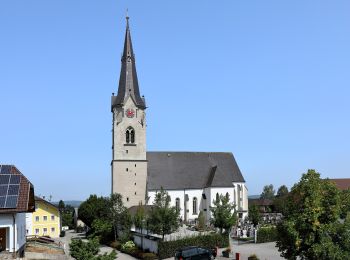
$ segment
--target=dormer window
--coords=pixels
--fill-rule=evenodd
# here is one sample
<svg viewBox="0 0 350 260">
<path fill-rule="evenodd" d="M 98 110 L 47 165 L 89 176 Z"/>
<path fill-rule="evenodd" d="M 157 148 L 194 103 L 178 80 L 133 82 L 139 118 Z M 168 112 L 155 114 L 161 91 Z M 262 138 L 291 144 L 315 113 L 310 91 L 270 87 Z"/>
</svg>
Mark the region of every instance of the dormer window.
<svg viewBox="0 0 350 260">
<path fill-rule="evenodd" d="M 135 142 L 135 131 L 132 127 L 128 127 L 126 131 L 126 143 L 129 144 L 134 144 Z"/>
</svg>

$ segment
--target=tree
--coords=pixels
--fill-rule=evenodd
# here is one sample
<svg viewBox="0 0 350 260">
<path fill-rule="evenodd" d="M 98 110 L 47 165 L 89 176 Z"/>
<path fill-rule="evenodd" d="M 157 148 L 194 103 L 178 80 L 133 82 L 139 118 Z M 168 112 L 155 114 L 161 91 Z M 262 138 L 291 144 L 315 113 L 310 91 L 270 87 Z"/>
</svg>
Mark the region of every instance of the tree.
<svg viewBox="0 0 350 260">
<path fill-rule="evenodd" d="M 73 218 L 74 212 L 74 208 L 70 205 L 65 205 L 63 209 L 60 210 L 61 212 L 62 225 L 64 226 L 68 226 L 70 230 L 71 229 L 75 228 L 74 225 L 74 216 Z"/>
<path fill-rule="evenodd" d="M 262 218 L 257 205 L 250 205 L 248 211 L 248 216 L 249 220 L 253 223 L 254 226 L 257 226 L 260 222 Z"/>
<path fill-rule="evenodd" d="M 176 207 L 171 207 L 170 204 L 171 199 L 167 192 L 162 188 L 161 188 L 160 192 L 157 192 L 155 198 L 152 209 L 151 208 L 149 219 L 149 227 L 152 233 L 161 234 L 163 239 L 166 234 L 170 234 L 179 228 L 179 213 L 176 209 Z"/>
<path fill-rule="evenodd" d="M 340 217 L 343 219 L 345 219 L 347 215 L 350 211 L 350 189 L 345 190 L 341 191 L 340 195 L 341 199 L 341 212 Z"/>
<path fill-rule="evenodd" d="M 117 254 L 114 250 L 109 254 L 106 253 L 102 255 L 98 255 L 99 251 L 99 242 L 97 238 L 96 238 L 88 241 L 89 242 L 84 242 L 80 239 L 75 239 L 69 244 L 70 248 L 70 253 L 72 257 L 78 260 L 113 260 L 115 259 Z"/>
<path fill-rule="evenodd" d="M 133 218 L 133 222 L 136 228 L 141 229 L 141 231 L 144 227 L 146 221 L 146 217 L 145 213 L 144 208 L 142 205 L 142 203 L 140 203 L 136 211 L 136 213 Z"/>
<path fill-rule="evenodd" d="M 91 227 L 94 220 L 99 218 L 100 219 L 108 219 L 108 216 L 110 213 L 109 207 L 110 203 L 108 199 L 109 198 L 101 197 L 97 197 L 97 195 L 90 195 L 90 197 L 80 205 L 78 212 L 79 212 L 79 218 L 89 227 Z"/>
<path fill-rule="evenodd" d="M 220 233 L 222 234 L 224 229 L 227 233 L 236 222 L 237 218 L 235 210 L 235 206 L 232 202 L 230 204 L 229 195 L 227 192 L 225 196 L 221 194 L 216 193 L 216 198 L 213 202 L 214 206 L 209 208 L 212 214 L 212 217 L 210 221 L 214 226 L 220 229 Z"/>
<path fill-rule="evenodd" d="M 118 193 L 113 193 L 115 194 L 112 194 L 109 200 L 109 211 L 108 220 L 111 221 L 113 227 L 114 235 L 114 239 L 117 240 L 118 235 L 118 231 L 121 230 L 124 234 L 128 234 L 130 230 L 131 224 L 131 219 L 126 207 L 124 206 L 122 198 L 122 195 Z"/>
<path fill-rule="evenodd" d="M 289 191 L 288 190 L 287 186 L 283 185 L 281 186 L 280 186 L 277 192 L 276 197 L 283 197 L 287 195 Z"/>
<path fill-rule="evenodd" d="M 286 201 L 287 196 L 289 192 L 287 187 L 284 185 L 283 185 L 279 187 L 276 197 L 274 199 L 273 203 L 276 212 L 282 213 L 282 215 L 286 215 L 288 209 Z"/>
<path fill-rule="evenodd" d="M 282 222 L 277 226 L 278 232 L 278 236 L 277 245 L 282 256 L 288 259 L 324 259 L 350 259 L 350 237 L 349 232 L 350 220 L 348 217 L 342 224 L 339 220 L 340 212 L 340 199 L 339 192 L 335 185 L 328 180 L 322 180 L 319 173 L 314 170 L 308 170 L 308 172 L 302 176 L 301 180 L 293 187 L 287 197 L 286 202 L 288 210 Z"/>
<path fill-rule="evenodd" d="M 61 212 L 65 207 L 65 204 L 63 200 L 60 200 L 58 204 L 58 207 Z"/>
<path fill-rule="evenodd" d="M 274 197 L 275 192 L 274 188 L 272 184 L 268 185 L 265 185 L 263 189 L 263 191 L 260 196 L 261 199 L 273 199 Z"/>
</svg>

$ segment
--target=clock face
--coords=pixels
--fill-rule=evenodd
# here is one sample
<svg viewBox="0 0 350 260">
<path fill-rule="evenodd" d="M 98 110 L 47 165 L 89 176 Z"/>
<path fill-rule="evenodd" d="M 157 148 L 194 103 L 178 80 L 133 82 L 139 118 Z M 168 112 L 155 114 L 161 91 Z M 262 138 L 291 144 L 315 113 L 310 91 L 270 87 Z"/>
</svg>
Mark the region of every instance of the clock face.
<svg viewBox="0 0 350 260">
<path fill-rule="evenodd" d="M 129 118 L 133 118 L 135 114 L 135 111 L 132 109 L 127 109 L 126 112 L 126 116 Z"/>
</svg>

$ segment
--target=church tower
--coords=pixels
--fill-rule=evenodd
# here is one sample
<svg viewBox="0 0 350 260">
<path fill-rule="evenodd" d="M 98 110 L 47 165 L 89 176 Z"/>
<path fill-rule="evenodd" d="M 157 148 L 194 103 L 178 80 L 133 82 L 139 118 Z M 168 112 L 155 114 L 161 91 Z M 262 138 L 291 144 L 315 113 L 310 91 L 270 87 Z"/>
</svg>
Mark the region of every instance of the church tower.
<svg viewBox="0 0 350 260">
<path fill-rule="evenodd" d="M 129 26 L 129 17 L 126 17 L 126 29 L 123 53 L 121 60 L 121 69 L 117 96 L 112 95 L 111 106 L 111 111 L 113 115 L 112 146 L 112 160 L 111 164 L 112 178 L 112 193 L 119 193 L 123 196 L 124 206 L 129 207 L 141 203 L 145 204 L 147 173 L 146 144 L 146 124 L 145 120 L 146 116 L 145 112 L 146 108 L 144 97 L 140 97 L 135 61 Z"/>
</svg>

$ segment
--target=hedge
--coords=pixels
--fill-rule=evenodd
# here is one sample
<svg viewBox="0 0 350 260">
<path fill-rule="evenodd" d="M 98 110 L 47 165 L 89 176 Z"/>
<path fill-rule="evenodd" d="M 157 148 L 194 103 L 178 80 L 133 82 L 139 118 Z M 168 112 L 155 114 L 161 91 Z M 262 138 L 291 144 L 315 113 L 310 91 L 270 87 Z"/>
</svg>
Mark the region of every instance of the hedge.
<svg viewBox="0 0 350 260">
<path fill-rule="evenodd" d="M 277 240 L 277 230 L 276 226 L 269 226 L 265 227 L 262 227 L 258 229 L 257 234 L 257 243 L 259 243 L 272 242 Z"/>
<path fill-rule="evenodd" d="M 170 257 L 174 257 L 176 250 L 183 247 L 190 246 L 199 246 L 209 248 L 215 248 L 217 245 L 219 248 L 228 247 L 229 245 L 229 235 L 213 234 L 209 234 L 207 235 L 199 235 L 194 237 L 190 237 L 178 240 L 172 241 L 160 241 L 158 245 L 158 255 L 160 259 L 168 258 Z"/>
</svg>

